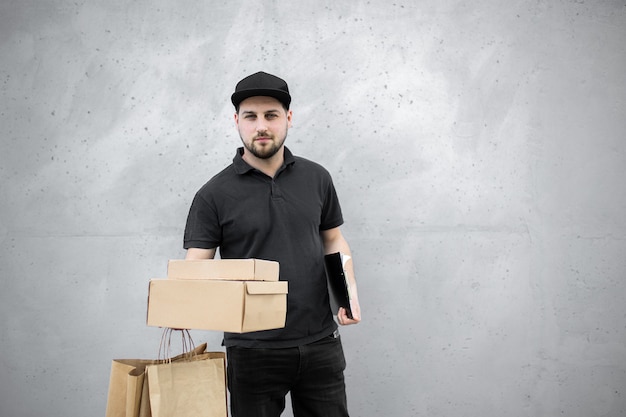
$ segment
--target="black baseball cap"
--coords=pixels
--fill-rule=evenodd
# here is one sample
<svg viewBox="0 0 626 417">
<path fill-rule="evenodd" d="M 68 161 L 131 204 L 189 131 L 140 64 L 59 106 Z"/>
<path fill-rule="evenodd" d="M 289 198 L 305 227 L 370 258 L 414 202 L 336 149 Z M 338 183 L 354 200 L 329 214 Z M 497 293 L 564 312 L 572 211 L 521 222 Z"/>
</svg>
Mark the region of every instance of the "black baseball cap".
<svg viewBox="0 0 626 417">
<path fill-rule="evenodd" d="M 267 96 L 272 97 L 280 101 L 288 110 L 291 100 L 287 83 L 282 79 L 276 76 L 263 72 L 258 72 L 244 78 L 237 83 L 235 90 L 231 97 L 232 104 L 237 108 L 242 101 L 250 97 L 257 96 Z"/>
</svg>

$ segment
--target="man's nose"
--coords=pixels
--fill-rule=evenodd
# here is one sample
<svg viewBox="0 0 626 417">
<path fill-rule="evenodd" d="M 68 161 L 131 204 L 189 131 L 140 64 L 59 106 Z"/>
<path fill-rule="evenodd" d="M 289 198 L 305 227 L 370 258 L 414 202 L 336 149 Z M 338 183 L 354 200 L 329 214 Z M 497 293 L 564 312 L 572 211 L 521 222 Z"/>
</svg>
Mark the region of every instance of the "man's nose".
<svg viewBox="0 0 626 417">
<path fill-rule="evenodd" d="M 267 130 L 267 124 L 265 120 L 263 119 L 259 119 L 256 124 L 256 131 L 259 132 L 266 132 Z"/>
</svg>

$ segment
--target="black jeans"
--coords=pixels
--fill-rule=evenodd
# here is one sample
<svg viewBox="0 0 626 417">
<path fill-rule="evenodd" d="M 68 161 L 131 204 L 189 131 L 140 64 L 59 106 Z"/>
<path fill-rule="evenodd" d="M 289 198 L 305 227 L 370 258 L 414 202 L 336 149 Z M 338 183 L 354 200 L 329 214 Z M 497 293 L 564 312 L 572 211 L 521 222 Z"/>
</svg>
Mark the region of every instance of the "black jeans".
<svg viewBox="0 0 626 417">
<path fill-rule="evenodd" d="M 335 334 L 308 345 L 282 349 L 266 349 L 231 347 L 227 348 L 228 372 L 228 383 L 231 396 L 231 412 L 233 417 L 279 417 L 285 407 L 285 396 L 290 391 L 294 417 L 348 417 L 343 370 L 346 365 L 340 337 Z"/>
</svg>

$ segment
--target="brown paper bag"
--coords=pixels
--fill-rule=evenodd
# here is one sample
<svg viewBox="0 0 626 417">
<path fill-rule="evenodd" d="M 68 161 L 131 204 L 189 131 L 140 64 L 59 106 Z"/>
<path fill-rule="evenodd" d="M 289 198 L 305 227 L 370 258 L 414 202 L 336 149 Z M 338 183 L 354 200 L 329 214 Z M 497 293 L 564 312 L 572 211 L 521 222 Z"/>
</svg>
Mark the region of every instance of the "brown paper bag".
<svg viewBox="0 0 626 417">
<path fill-rule="evenodd" d="M 142 393 L 147 393 L 147 386 L 145 376 L 145 366 L 162 363 L 162 360 L 138 359 L 115 359 L 112 362 L 109 384 L 106 417 L 150 417 L 150 411 L 148 397 Z M 199 355 L 205 352 L 207 344 L 205 343 L 196 348 L 190 353 L 182 354 L 172 358 L 172 362 L 176 362 L 192 355 Z"/>
<path fill-rule="evenodd" d="M 152 417 L 227 417 L 225 359 L 225 352 L 209 352 L 195 357 L 188 361 L 183 361 L 147 366 L 146 370 Z"/>
<path fill-rule="evenodd" d="M 148 381 L 144 377 L 144 381 L 139 408 L 138 417 L 152 417 L 149 400 Z"/>
</svg>

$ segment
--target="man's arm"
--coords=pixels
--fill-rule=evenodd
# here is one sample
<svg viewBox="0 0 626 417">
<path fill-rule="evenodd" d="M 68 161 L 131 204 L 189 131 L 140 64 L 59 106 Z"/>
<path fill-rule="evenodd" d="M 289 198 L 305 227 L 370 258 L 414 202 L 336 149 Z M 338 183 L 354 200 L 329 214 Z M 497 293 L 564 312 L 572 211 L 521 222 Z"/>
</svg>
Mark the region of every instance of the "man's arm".
<svg viewBox="0 0 626 417">
<path fill-rule="evenodd" d="M 345 270 L 350 288 L 351 300 L 351 308 L 353 315 L 353 319 L 348 318 L 345 308 L 340 308 L 337 314 L 339 323 L 343 325 L 358 324 L 361 320 L 361 314 L 357 291 L 357 286 L 355 278 L 351 252 L 348 244 L 343 236 L 339 227 L 323 231 L 322 230 L 321 235 L 324 247 L 325 254 L 340 252 L 351 257 L 345 264 Z"/>
<path fill-rule="evenodd" d="M 192 248 L 188 248 L 185 259 L 188 260 L 194 260 L 211 259 L 215 258 L 216 248 L 210 249 Z"/>
</svg>

